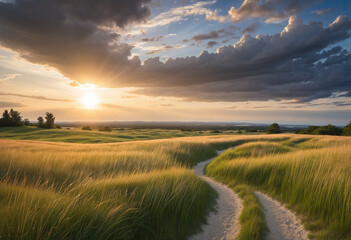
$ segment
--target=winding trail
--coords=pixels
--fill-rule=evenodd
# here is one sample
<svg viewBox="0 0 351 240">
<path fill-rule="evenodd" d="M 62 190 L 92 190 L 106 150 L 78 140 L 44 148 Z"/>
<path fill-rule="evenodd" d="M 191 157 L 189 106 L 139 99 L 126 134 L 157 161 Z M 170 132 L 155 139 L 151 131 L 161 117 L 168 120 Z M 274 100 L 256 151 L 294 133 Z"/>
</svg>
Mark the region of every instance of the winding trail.
<svg viewBox="0 0 351 240">
<path fill-rule="evenodd" d="M 265 239 L 270 240 L 308 240 L 308 232 L 304 228 L 297 216 L 277 201 L 264 194 L 259 192 L 253 193 L 257 196 L 264 210 L 265 221 L 270 231 Z"/>
<path fill-rule="evenodd" d="M 190 237 L 189 240 L 232 240 L 236 238 L 240 230 L 239 218 L 243 208 L 242 201 L 236 193 L 226 186 L 204 175 L 203 171 L 207 164 L 214 160 L 216 156 L 206 161 L 201 162 L 196 165 L 194 169 L 195 174 L 199 176 L 213 187 L 219 195 L 217 201 L 215 212 L 211 212 L 207 218 L 207 224 L 202 226 L 202 231 Z M 266 222 L 269 232 L 266 237 L 266 240 L 308 240 L 308 231 L 306 231 L 296 215 L 277 201 L 262 193 L 256 191 L 254 193 L 258 198 L 263 208 Z M 224 151 L 217 151 L 219 156 Z"/>
<path fill-rule="evenodd" d="M 205 161 L 201 162 L 195 166 L 194 171 L 197 175 L 203 179 L 213 187 L 219 195 L 217 201 L 216 208 L 216 212 L 211 212 L 207 218 L 207 224 L 202 227 L 202 231 L 197 234 L 190 237 L 189 240 L 230 240 L 235 239 L 240 230 L 239 216 L 240 216 L 242 209 L 242 202 L 238 195 L 234 193 L 231 189 L 224 185 L 204 175 L 203 171 L 207 164 L 211 162 L 215 157 Z M 217 151 L 218 155 L 225 151 Z"/>
</svg>

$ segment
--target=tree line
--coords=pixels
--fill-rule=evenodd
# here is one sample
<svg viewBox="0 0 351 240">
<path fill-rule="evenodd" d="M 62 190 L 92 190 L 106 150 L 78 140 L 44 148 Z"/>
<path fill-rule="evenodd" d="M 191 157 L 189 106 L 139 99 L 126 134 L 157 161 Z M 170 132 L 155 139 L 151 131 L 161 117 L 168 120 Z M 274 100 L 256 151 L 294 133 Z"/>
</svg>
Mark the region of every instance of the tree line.
<svg viewBox="0 0 351 240">
<path fill-rule="evenodd" d="M 0 127 L 8 127 L 29 126 L 36 126 L 40 128 L 44 128 L 49 129 L 54 128 L 58 128 L 60 127 L 54 124 L 55 120 L 53 113 L 48 112 L 47 111 L 45 115 L 45 119 L 41 116 L 40 115 L 37 119 L 37 124 L 32 124 L 27 118 L 22 120 L 22 116 L 21 116 L 20 112 L 19 112 L 12 109 L 10 111 L 6 110 L 2 113 L 2 118 L 0 118 Z"/>
</svg>

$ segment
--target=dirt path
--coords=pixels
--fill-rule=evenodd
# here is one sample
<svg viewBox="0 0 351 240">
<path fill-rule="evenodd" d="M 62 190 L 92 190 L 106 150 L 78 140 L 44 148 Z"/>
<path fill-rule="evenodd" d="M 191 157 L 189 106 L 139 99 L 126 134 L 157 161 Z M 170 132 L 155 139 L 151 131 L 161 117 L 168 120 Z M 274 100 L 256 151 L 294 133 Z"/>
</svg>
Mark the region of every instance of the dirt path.
<svg viewBox="0 0 351 240">
<path fill-rule="evenodd" d="M 202 162 L 195 166 L 194 171 L 195 173 L 207 182 L 216 190 L 219 195 L 216 206 L 216 212 L 211 212 L 207 219 L 207 224 L 202 227 L 203 231 L 197 234 L 190 237 L 189 240 L 231 240 L 235 238 L 239 232 L 240 228 L 239 217 L 242 210 L 242 202 L 238 195 L 234 193 L 231 189 L 224 185 L 208 177 L 204 176 L 203 171 L 207 164 L 211 162 L 214 158 L 209 159 L 209 160 Z M 218 154 L 220 154 L 224 151 L 218 151 Z"/>
<path fill-rule="evenodd" d="M 255 192 L 255 194 L 259 199 L 260 202 L 263 207 L 265 216 L 265 221 L 270 231 L 266 239 L 269 240 L 308 240 L 309 238 L 307 237 L 308 233 L 303 227 L 300 220 L 296 216 L 296 215 L 282 205 L 277 201 L 260 192 Z"/>
</svg>

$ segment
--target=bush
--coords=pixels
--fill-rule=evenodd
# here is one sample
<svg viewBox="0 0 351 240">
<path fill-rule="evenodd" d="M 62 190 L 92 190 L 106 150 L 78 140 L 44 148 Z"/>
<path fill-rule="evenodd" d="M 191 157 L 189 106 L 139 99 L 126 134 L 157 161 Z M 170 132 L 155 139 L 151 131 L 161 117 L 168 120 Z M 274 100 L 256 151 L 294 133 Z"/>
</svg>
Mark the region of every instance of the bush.
<svg viewBox="0 0 351 240">
<path fill-rule="evenodd" d="M 342 129 L 333 125 L 329 124 L 330 125 L 320 127 L 315 130 L 314 130 L 312 134 L 321 135 L 342 135 L 343 131 Z"/>
<path fill-rule="evenodd" d="M 113 130 L 109 127 L 105 126 L 105 127 L 99 129 L 99 131 L 105 131 L 110 132 Z"/>
<path fill-rule="evenodd" d="M 274 123 L 267 129 L 267 133 L 270 134 L 275 134 L 280 133 L 282 132 L 278 123 Z"/>
<path fill-rule="evenodd" d="M 84 126 L 83 125 L 82 130 L 93 130 L 89 127 L 91 126 Z"/>
</svg>

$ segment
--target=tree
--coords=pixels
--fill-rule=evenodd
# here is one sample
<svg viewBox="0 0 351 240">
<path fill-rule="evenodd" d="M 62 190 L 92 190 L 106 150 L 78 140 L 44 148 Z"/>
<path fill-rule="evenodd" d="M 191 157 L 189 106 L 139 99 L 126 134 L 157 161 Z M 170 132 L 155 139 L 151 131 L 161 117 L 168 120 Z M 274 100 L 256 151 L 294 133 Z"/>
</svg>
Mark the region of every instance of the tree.
<svg viewBox="0 0 351 240">
<path fill-rule="evenodd" d="M 349 122 L 349 124 L 344 127 L 343 130 L 343 135 L 347 136 L 351 136 L 351 122 Z"/>
<path fill-rule="evenodd" d="M 23 125 L 22 120 L 22 118 L 19 112 L 12 109 L 11 109 L 9 113 L 8 110 L 5 110 L 3 114 L 3 118 L 0 119 L 0 126 L 7 127 L 12 127 L 21 126 Z"/>
<path fill-rule="evenodd" d="M 27 118 L 23 120 L 23 125 L 28 126 L 30 125 L 30 122 Z"/>
<path fill-rule="evenodd" d="M 343 131 L 342 129 L 333 125 L 330 124 L 326 126 L 322 126 L 313 131 L 312 134 L 319 135 L 342 135 Z"/>
<path fill-rule="evenodd" d="M 280 124 L 274 123 L 268 128 L 267 132 L 268 134 L 272 134 L 281 133 L 282 132 L 279 125 Z"/>
<path fill-rule="evenodd" d="M 43 117 L 40 116 L 37 118 L 38 122 L 37 127 L 42 128 L 44 127 L 44 121 Z"/>
<path fill-rule="evenodd" d="M 51 128 L 55 127 L 54 126 L 55 117 L 54 116 L 52 113 L 47 112 L 46 115 L 45 119 L 46 119 L 45 127 L 50 129 Z"/>
</svg>

